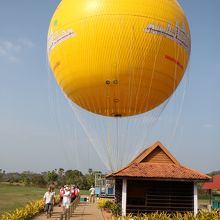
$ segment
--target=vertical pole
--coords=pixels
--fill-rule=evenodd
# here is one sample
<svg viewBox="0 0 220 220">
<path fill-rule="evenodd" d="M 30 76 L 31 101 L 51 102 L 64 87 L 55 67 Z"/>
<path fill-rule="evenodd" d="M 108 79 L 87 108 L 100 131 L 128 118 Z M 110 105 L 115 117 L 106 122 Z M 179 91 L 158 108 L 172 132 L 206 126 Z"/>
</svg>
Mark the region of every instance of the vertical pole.
<svg viewBox="0 0 220 220">
<path fill-rule="evenodd" d="M 68 210 L 68 220 L 70 219 L 71 213 L 71 205 Z"/>
<path fill-rule="evenodd" d="M 194 181 L 194 216 L 196 216 L 198 212 L 198 194 L 197 189 L 197 185 Z"/>
<path fill-rule="evenodd" d="M 208 188 L 209 198 L 208 210 L 211 211 L 212 203 L 212 191 L 213 190 L 209 189 Z"/>
<path fill-rule="evenodd" d="M 127 196 L 127 179 L 123 179 L 122 188 L 122 216 L 126 216 L 126 210 Z"/>
<path fill-rule="evenodd" d="M 71 206 L 69 213 L 69 220 L 71 218 L 72 214 L 72 208 Z"/>
<path fill-rule="evenodd" d="M 71 217 L 73 213 L 75 208 L 75 201 L 77 200 L 74 200 L 71 206 Z"/>
</svg>

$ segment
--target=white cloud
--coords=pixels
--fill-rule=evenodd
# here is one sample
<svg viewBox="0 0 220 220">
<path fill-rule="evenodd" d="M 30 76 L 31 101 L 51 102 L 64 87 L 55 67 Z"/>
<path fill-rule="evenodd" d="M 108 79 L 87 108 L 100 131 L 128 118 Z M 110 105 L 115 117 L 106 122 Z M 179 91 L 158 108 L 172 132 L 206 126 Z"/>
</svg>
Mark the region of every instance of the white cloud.
<svg viewBox="0 0 220 220">
<path fill-rule="evenodd" d="M 23 46 L 29 48 L 33 48 L 35 46 L 33 42 L 31 40 L 23 38 L 21 38 L 17 41 Z"/>
<path fill-rule="evenodd" d="M 6 40 L 0 41 L 0 56 L 3 57 L 10 62 L 15 62 L 19 61 L 19 58 L 22 52 L 26 49 L 30 49 L 34 47 L 34 43 L 31 40 L 23 38 L 20 38 L 20 39 L 13 41 Z"/>
<path fill-rule="evenodd" d="M 5 42 L 2 42 L 3 47 L 7 50 L 11 50 L 13 47 L 13 46 L 12 42 L 7 41 L 3 41 Z"/>
<path fill-rule="evenodd" d="M 13 42 L 6 40 L 7 41 L 0 42 L 0 46 L 5 49 L 6 52 L 7 50 L 8 54 L 11 50 L 12 53 L 16 51 L 19 51 L 22 47 L 19 43 Z"/>
<path fill-rule="evenodd" d="M 0 44 L 0 56 L 5 56 L 7 54 L 5 49 L 3 47 L 2 48 Z"/>
</svg>

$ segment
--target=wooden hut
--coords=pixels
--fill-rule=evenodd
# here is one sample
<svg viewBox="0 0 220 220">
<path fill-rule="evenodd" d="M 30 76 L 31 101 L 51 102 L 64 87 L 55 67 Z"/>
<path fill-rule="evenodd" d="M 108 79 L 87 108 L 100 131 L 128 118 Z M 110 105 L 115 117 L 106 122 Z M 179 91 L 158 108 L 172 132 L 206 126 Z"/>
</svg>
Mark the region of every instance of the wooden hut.
<svg viewBox="0 0 220 220">
<path fill-rule="evenodd" d="M 173 212 L 178 211 L 182 212 L 187 211 L 192 211 L 196 214 L 198 209 L 197 192 L 197 187 L 196 183 L 209 180 L 210 177 L 202 173 L 181 165 L 160 142 L 157 142 L 146 149 L 141 153 L 129 164 L 125 167 L 109 175 L 106 177 L 115 179 L 115 191 L 116 201 L 121 204 L 122 210 L 122 215 L 126 215 L 126 213 L 148 212 L 161 211 Z"/>
</svg>

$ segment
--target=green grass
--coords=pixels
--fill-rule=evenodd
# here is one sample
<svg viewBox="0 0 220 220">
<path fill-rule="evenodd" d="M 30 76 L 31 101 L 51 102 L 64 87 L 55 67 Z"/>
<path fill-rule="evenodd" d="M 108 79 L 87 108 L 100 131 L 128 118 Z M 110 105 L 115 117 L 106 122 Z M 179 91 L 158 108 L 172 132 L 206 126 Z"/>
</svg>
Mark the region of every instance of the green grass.
<svg viewBox="0 0 220 220">
<path fill-rule="evenodd" d="M 80 195 L 90 195 L 90 192 L 87 190 L 80 190 Z"/>
<path fill-rule="evenodd" d="M 47 189 L 45 188 L 30 187 L 24 186 L 19 186 L 7 184 L 1 184 L 0 182 L 0 216 L 5 212 L 13 210 L 17 208 L 22 207 L 27 203 L 34 200 L 42 198 Z"/>
<path fill-rule="evenodd" d="M 5 212 L 11 211 L 15 209 L 20 207 L 24 207 L 25 204 L 31 201 L 43 198 L 44 193 L 47 191 L 47 188 L 31 187 L 18 185 L 6 184 L 0 183 L 0 216 Z M 89 195 L 89 191 L 87 190 L 81 190 L 80 193 L 82 195 Z M 58 192 L 57 188 L 56 190 L 55 188 L 56 193 Z"/>
</svg>

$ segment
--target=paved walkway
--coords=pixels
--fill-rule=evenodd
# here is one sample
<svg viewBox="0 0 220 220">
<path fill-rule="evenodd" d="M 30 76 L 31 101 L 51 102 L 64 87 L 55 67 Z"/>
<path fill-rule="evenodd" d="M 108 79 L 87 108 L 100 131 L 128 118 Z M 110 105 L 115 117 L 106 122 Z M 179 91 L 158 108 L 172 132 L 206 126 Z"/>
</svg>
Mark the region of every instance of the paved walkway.
<svg viewBox="0 0 220 220">
<path fill-rule="evenodd" d="M 96 203 L 91 204 L 89 203 L 80 203 L 72 215 L 71 220 L 104 220 L 104 218 L 101 211 L 98 207 Z M 51 218 L 48 219 L 54 220 L 59 220 L 63 210 L 62 209 L 61 207 L 54 207 L 54 210 Z M 45 214 L 41 214 L 33 219 L 34 220 L 48 220 Z"/>
<path fill-rule="evenodd" d="M 100 208 L 99 210 L 96 203 L 91 204 L 89 203 L 80 203 L 73 214 L 71 219 L 78 220 L 102 220 L 104 219 L 102 215 Z"/>
</svg>

